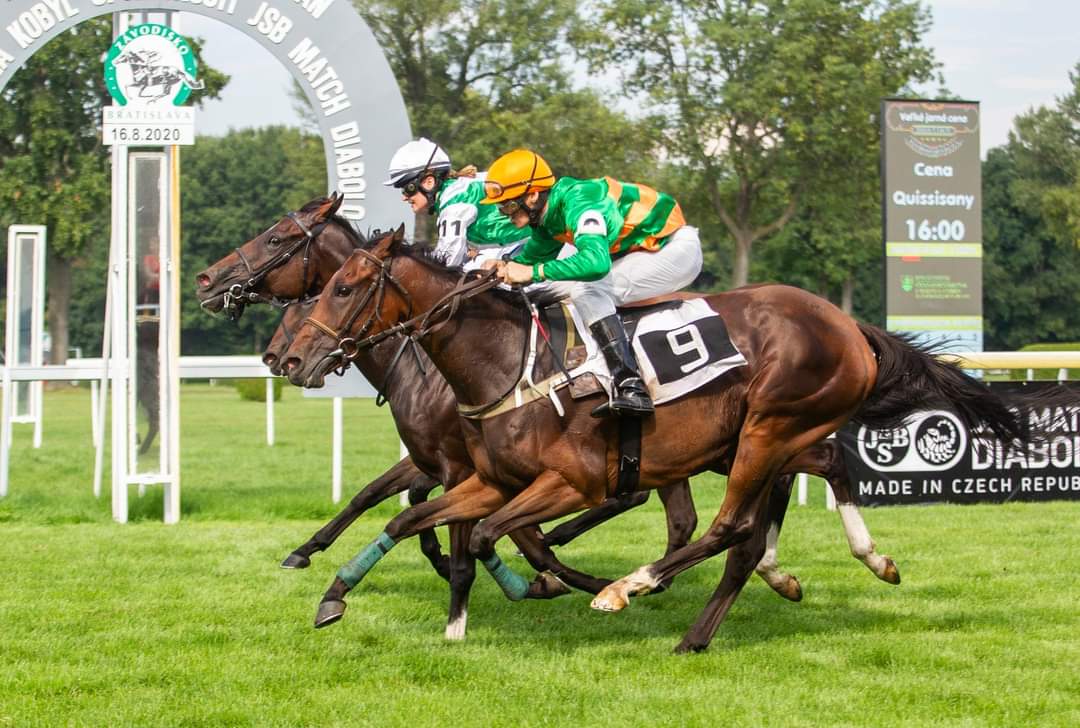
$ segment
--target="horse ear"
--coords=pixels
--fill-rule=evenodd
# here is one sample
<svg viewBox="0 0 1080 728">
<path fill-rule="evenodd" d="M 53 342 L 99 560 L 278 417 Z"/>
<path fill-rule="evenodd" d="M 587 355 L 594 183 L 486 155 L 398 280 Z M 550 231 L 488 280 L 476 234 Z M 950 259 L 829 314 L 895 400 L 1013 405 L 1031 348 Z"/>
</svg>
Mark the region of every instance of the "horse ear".
<svg viewBox="0 0 1080 728">
<path fill-rule="evenodd" d="M 344 195 L 339 191 L 334 190 L 331 194 L 329 199 L 331 204 L 328 216 L 335 214 L 341 206 L 344 200 Z"/>
<path fill-rule="evenodd" d="M 393 241 L 395 245 L 403 243 L 405 239 L 405 227 L 404 223 L 401 223 L 398 228 L 394 231 L 393 236 Z"/>
<path fill-rule="evenodd" d="M 344 195 L 334 190 L 320 205 L 316 213 L 316 218 L 321 221 L 325 221 L 331 217 L 337 212 L 344 200 Z"/>
</svg>

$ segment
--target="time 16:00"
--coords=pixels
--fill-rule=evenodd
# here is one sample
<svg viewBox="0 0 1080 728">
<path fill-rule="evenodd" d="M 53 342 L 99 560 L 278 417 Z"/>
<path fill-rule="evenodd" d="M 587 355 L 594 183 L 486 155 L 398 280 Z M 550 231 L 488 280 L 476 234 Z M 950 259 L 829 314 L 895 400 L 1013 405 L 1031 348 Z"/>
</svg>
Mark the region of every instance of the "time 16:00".
<svg viewBox="0 0 1080 728">
<path fill-rule="evenodd" d="M 913 219 L 905 219 L 909 240 L 930 241 L 963 241 L 965 237 L 965 226 L 962 220 L 941 220 L 934 222 L 927 220 L 917 221 Z"/>
</svg>

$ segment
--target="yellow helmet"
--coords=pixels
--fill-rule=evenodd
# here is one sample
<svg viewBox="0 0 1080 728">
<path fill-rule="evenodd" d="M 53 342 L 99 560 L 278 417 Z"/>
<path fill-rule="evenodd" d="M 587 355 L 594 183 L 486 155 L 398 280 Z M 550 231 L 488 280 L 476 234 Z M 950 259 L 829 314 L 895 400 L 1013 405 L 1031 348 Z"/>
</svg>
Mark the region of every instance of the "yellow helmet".
<svg viewBox="0 0 1080 728">
<path fill-rule="evenodd" d="M 498 158 L 489 168 L 484 184 L 485 196 L 481 204 L 493 204 L 517 198 L 531 191 L 549 189 L 554 185 L 555 177 L 548 163 L 532 150 L 516 149 Z"/>
</svg>

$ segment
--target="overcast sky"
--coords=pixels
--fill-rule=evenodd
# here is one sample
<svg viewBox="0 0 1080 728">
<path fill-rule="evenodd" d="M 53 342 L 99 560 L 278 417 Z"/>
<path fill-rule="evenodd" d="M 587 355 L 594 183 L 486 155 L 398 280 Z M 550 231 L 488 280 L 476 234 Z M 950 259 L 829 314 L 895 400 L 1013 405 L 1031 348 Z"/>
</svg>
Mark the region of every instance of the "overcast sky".
<svg viewBox="0 0 1080 728">
<path fill-rule="evenodd" d="M 925 40 L 942 63 L 946 86 L 963 99 L 981 102 L 983 152 L 1005 142 L 1014 117 L 1031 107 L 1053 104 L 1055 97 L 1068 92 L 1068 73 L 1080 59 L 1080 3 L 1076 0 L 930 0 L 934 26 Z M 197 118 L 198 133 L 223 135 L 228 129 L 279 124 L 300 124 L 289 99 L 291 76 L 277 60 L 246 35 L 214 20 L 191 13 L 181 13 L 181 32 L 206 39 L 205 54 L 207 62 L 233 76 L 220 101 L 208 102 Z"/>
</svg>

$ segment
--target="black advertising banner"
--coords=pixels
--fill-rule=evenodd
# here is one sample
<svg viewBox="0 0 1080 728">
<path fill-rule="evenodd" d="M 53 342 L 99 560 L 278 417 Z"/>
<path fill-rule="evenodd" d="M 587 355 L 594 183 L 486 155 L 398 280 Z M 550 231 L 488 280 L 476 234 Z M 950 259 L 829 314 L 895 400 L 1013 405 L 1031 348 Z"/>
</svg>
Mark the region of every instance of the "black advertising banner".
<svg viewBox="0 0 1080 728">
<path fill-rule="evenodd" d="M 970 432 L 956 415 L 942 410 L 915 413 L 902 429 L 876 430 L 850 424 L 838 433 L 854 496 L 860 505 L 893 505 L 927 503 L 965 503 L 1080 499 L 1080 407 L 1056 408 L 1025 411 L 1030 422 L 1049 428 L 1050 436 L 1039 444 L 1018 449 L 991 436 Z M 1055 382 L 1031 383 L 993 383 L 989 385 L 1006 393 L 1009 389 L 1063 386 Z"/>
<path fill-rule="evenodd" d="M 882 195 L 885 260 L 885 299 L 888 330 L 913 332 L 919 340 L 942 340 L 950 342 L 950 350 L 982 351 L 982 276 L 981 165 L 979 154 L 979 103 L 895 99 L 882 101 Z"/>
</svg>

